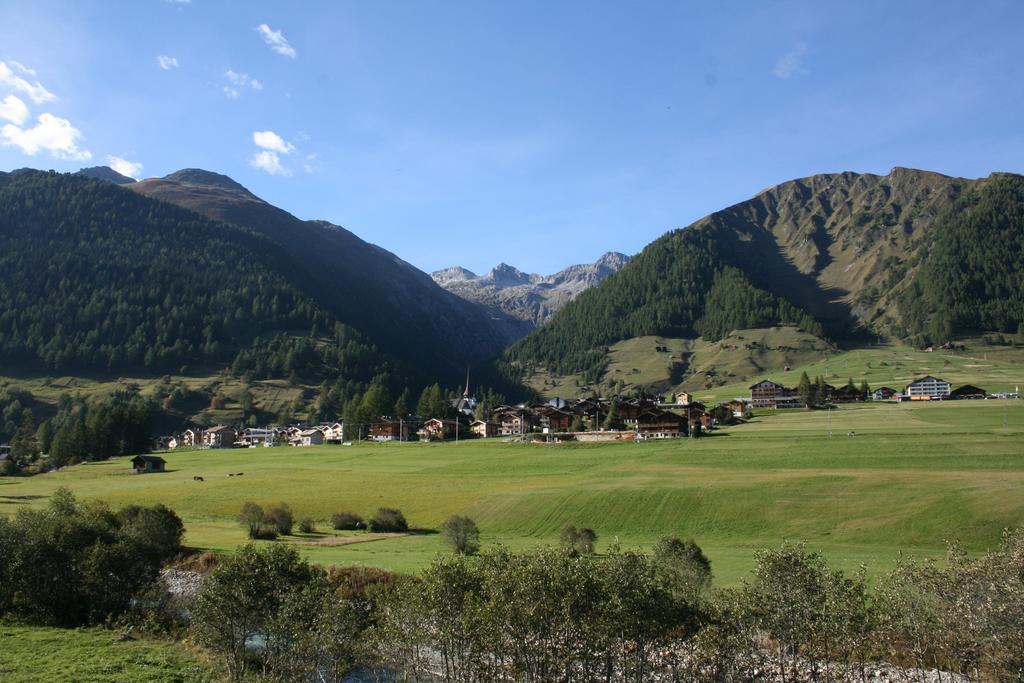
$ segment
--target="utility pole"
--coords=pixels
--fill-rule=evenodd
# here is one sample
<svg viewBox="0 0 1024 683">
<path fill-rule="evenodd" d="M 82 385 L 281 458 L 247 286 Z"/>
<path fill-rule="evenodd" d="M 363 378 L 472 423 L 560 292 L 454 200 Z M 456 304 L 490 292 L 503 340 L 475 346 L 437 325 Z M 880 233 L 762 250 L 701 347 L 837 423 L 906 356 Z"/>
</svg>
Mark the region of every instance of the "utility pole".
<svg viewBox="0 0 1024 683">
<path fill-rule="evenodd" d="M 831 407 L 829 407 L 828 410 L 827 420 L 828 424 L 828 435 L 830 439 L 832 437 L 831 414 Z"/>
</svg>

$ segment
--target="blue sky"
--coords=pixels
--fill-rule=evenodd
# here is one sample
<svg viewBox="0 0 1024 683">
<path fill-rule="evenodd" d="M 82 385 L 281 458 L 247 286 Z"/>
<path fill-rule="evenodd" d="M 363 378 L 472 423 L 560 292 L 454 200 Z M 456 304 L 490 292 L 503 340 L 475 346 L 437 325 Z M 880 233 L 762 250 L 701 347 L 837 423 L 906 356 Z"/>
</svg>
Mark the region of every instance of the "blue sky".
<svg viewBox="0 0 1024 683">
<path fill-rule="evenodd" d="M 615 250 L 634 254 L 657 236 L 784 180 L 829 171 L 887 172 L 897 165 L 977 178 L 996 170 L 1024 172 L 1024 2 L 532 2 L 244 2 L 152 0 L 77 2 L 3 0 L 0 4 L 0 170 L 33 166 L 61 170 L 112 163 L 142 178 L 163 175 L 186 166 L 228 174 L 265 199 L 297 215 L 333 221 L 428 271 L 457 263 L 482 273 L 501 260 L 543 274 Z"/>
</svg>

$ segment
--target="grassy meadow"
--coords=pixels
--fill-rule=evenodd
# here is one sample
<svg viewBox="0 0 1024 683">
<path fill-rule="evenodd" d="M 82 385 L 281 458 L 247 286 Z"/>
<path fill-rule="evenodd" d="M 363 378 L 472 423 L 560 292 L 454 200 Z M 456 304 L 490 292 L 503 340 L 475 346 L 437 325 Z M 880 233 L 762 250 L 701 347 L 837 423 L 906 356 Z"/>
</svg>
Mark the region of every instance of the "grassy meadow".
<svg viewBox="0 0 1024 683">
<path fill-rule="evenodd" d="M 173 643 L 162 641 L 132 640 L 117 643 L 114 632 L 98 628 L 64 629 L 0 624 L 0 679 L 6 683 L 36 683 L 42 681 L 87 681 L 93 683 L 119 683 L 125 681 L 153 683 L 175 683 L 208 681 L 215 680 L 210 668 L 185 649 Z"/>
<path fill-rule="evenodd" d="M 189 546 L 229 551 L 247 540 L 234 518 L 243 502 L 288 503 L 298 517 L 317 518 L 321 533 L 286 538 L 314 561 L 326 564 L 367 564 L 403 571 L 417 571 L 445 548 L 434 530 L 451 514 L 466 514 L 478 521 L 485 545 L 500 543 L 515 549 L 554 543 L 566 523 L 595 528 L 601 549 L 616 541 L 624 548 L 649 547 L 664 534 L 693 538 L 709 553 L 719 585 L 733 584 L 751 568 L 754 548 L 802 539 L 845 568 L 866 562 L 874 573 L 886 570 L 899 552 L 940 556 L 947 540 L 960 539 L 970 550 L 981 551 L 996 545 L 1002 528 L 1024 524 L 1024 400 L 847 406 L 831 411 L 764 411 L 748 422 L 700 439 L 643 443 L 535 445 L 492 440 L 437 444 L 420 443 L 174 452 L 166 455 L 169 472 L 134 476 L 126 458 L 79 465 L 41 476 L 0 478 L 0 513 L 10 514 L 22 506 L 41 505 L 57 486 L 68 486 L 80 497 L 104 500 L 113 505 L 163 502 L 177 511 L 185 521 Z M 327 522 L 332 513 L 348 509 L 368 516 L 378 506 L 399 507 L 419 532 L 400 536 L 333 532 Z"/>
</svg>

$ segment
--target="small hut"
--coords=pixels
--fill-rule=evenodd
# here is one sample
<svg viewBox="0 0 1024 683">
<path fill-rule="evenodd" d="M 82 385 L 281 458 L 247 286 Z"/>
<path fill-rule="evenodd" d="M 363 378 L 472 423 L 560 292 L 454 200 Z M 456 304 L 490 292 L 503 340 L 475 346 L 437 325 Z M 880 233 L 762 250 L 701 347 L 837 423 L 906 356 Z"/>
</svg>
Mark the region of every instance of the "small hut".
<svg viewBox="0 0 1024 683">
<path fill-rule="evenodd" d="M 140 455 L 134 457 L 131 461 L 132 467 L 136 474 L 159 472 L 164 472 L 166 463 L 164 459 L 158 456 L 144 455 Z"/>
</svg>

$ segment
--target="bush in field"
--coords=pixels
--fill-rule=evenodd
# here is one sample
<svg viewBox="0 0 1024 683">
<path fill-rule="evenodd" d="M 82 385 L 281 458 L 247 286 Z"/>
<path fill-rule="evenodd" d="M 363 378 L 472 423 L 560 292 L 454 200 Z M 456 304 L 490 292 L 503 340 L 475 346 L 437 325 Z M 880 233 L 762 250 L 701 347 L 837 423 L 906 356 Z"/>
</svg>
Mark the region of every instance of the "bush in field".
<svg viewBox="0 0 1024 683">
<path fill-rule="evenodd" d="M 337 530 L 354 530 L 359 528 L 363 523 L 363 518 L 358 514 L 350 512 L 340 512 L 333 515 L 331 519 L 333 528 Z"/>
<path fill-rule="evenodd" d="M 283 502 L 267 509 L 264 515 L 264 522 L 268 525 L 272 526 L 280 535 L 291 535 L 293 530 L 294 522 L 293 514 L 289 506 Z"/>
<path fill-rule="evenodd" d="M 391 508 L 382 508 L 377 509 L 373 516 L 367 521 L 367 526 L 370 531 L 375 532 L 403 532 L 408 531 L 408 524 L 404 516 L 400 510 Z"/>
<path fill-rule="evenodd" d="M 315 532 L 315 521 L 310 517 L 303 517 L 299 522 L 299 528 L 300 532 L 307 534 Z"/>
<path fill-rule="evenodd" d="M 33 623 L 66 626 L 100 623 L 124 613 L 136 597 L 153 584 L 162 565 L 180 552 L 184 526 L 175 513 L 162 505 L 147 507 L 132 506 L 116 513 L 101 503 L 79 503 L 67 489 L 58 489 L 44 509 L 20 509 L 13 518 L 0 518 L 0 614 Z"/>
<path fill-rule="evenodd" d="M 264 512 L 261 506 L 253 502 L 247 502 L 243 504 L 238 520 L 242 527 L 246 529 L 249 538 L 254 539 L 259 538 L 259 533 L 264 521 Z"/>
<path fill-rule="evenodd" d="M 672 588 L 680 596 L 692 604 L 697 604 L 710 586 L 712 574 L 710 562 L 699 546 L 692 540 L 685 541 L 674 537 L 664 537 L 656 543 L 653 550 L 653 558 L 659 574 Z"/>
<path fill-rule="evenodd" d="M 589 528 L 578 528 L 570 524 L 564 527 L 561 533 L 560 538 L 561 544 L 570 554 L 577 555 L 589 555 L 594 553 L 598 537 L 595 531 Z"/>
<path fill-rule="evenodd" d="M 454 515 L 445 521 L 441 528 L 445 542 L 452 547 L 455 552 L 464 555 L 473 555 L 478 552 L 480 545 L 478 527 L 470 517 Z"/>
</svg>

